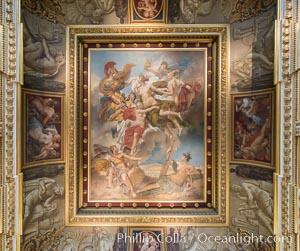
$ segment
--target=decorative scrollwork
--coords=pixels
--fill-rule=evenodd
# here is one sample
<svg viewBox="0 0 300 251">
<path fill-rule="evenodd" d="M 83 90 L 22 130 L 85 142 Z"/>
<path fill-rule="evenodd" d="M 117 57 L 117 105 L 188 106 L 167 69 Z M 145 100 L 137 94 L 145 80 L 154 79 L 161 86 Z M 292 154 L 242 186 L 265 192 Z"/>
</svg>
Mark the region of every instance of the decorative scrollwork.
<svg viewBox="0 0 300 251">
<path fill-rule="evenodd" d="M 254 0 L 256 1 L 248 0 L 238 0 L 236 3 L 234 8 L 231 14 L 231 18 L 230 18 L 232 23 L 235 22 L 239 21 L 241 22 L 249 19 L 256 16 L 259 12 L 265 11 L 271 8 L 277 2 L 274 0 Z"/>
<path fill-rule="evenodd" d="M 26 9 L 32 13 L 37 15 L 43 18 L 46 18 L 48 21 L 56 23 L 59 22 L 64 24 L 65 23 L 65 19 L 64 18 L 65 14 L 63 10 L 63 7 L 60 1 L 54 0 L 48 1 L 50 0 L 26 0 L 22 1 L 22 7 Z"/>
<path fill-rule="evenodd" d="M 85 1 L 75 0 L 64 1 L 65 19 L 67 24 L 103 24 L 103 17 L 113 12 L 118 5 L 118 10 L 119 12 L 121 7 L 123 12 L 125 7 L 124 5 L 125 3 L 121 1 L 108 0 L 104 1 L 96 0 Z M 124 13 L 115 12 L 120 19 L 124 17 Z"/>
<path fill-rule="evenodd" d="M 231 234 L 231 237 L 236 238 L 236 242 L 234 244 L 237 250 L 244 250 L 248 248 L 252 248 L 250 249 L 254 251 L 267 250 L 274 250 L 275 248 L 275 243 L 267 242 L 266 239 L 267 237 L 260 235 L 258 239 L 258 237 L 253 235 L 254 234 L 250 232 L 239 228 L 236 234 Z"/>
<path fill-rule="evenodd" d="M 48 231 L 41 235 L 40 236 L 36 236 L 30 239 L 24 243 L 22 247 L 22 251 L 35 250 L 58 250 L 58 248 L 60 244 L 60 240 L 63 235 L 64 227 L 61 227 L 61 228 Z"/>
</svg>

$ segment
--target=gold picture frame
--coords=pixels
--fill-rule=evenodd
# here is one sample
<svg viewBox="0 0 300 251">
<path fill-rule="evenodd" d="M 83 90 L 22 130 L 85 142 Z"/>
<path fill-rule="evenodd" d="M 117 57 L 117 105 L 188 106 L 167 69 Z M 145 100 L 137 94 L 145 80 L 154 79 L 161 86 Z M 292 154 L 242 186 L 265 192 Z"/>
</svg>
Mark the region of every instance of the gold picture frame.
<svg viewBox="0 0 300 251">
<path fill-rule="evenodd" d="M 233 93 L 231 97 L 232 109 L 232 136 L 231 163 L 236 164 L 244 164 L 262 166 L 268 168 L 274 169 L 275 161 L 275 149 L 274 145 L 275 139 L 275 89 L 266 89 L 268 90 L 246 92 L 242 93 Z M 264 115 L 264 119 L 260 118 Z"/>
<path fill-rule="evenodd" d="M 151 23 L 154 24 L 162 24 L 166 23 L 167 7 L 168 1 L 164 0 L 147 1 L 141 0 L 129 0 L 129 9 L 130 23 L 135 24 Z"/>
<path fill-rule="evenodd" d="M 29 149 L 23 153 L 22 162 L 22 167 L 23 169 L 44 164 L 57 164 L 65 162 L 65 127 L 64 123 L 65 103 L 65 94 L 63 93 L 44 92 L 22 88 L 23 112 L 22 110 L 23 121 L 27 121 L 23 129 L 23 136 L 22 140 L 24 149 Z"/>
<path fill-rule="evenodd" d="M 187 27 L 174 25 L 167 28 L 159 27 L 125 27 L 119 28 L 111 26 L 97 27 L 69 26 L 67 36 L 69 46 L 67 50 L 68 68 L 67 80 L 68 86 L 67 94 L 68 126 L 68 157 L 66 173 L 66 215 L 67 225 L 93 225 L 100 222 L 104 225 L 126 225 L 132 226 L 156 224 L 161 225 L 171 223 L 175 224 L 212 225 L 228 225 L 228 197 L 226 193 L 228 186 L 228 153 L 229 103 L 227 99 L 229 90 L 228 83 L 228 40 L 229 29 L 227 25 L 213 26 L 206 25 L 202 26 L 194 25 Z M 125 50 L 126 58 L 140 58 L 140 52 L 146 56 L 142 57 L 145 70 L 145 60 L 149 53 L 154 57 L 155 51 L 159 54 L 170 53 L 177 56 L 194 54 L 199 55 L 203 52 L 204 62 L 209 62 L 205 72 L 205 110 L 202 114 L 205 128 L 203 141 L 205 146 L 203 154 L 204 164 L 204 186 L 202 199 L 162 199 L 146 200 L 146 197 L 135 197 L 129 188 L 130 198 L 112 199 L 108 197 L 98 196 L 102 199 L 90 199 L 92 189 L 98 184 L 109 181 L 105 180 L 91 185 L 91 180 L 97 176 L 97 172 L 91 172 L 97 168 L 91 165 L 93 160 L 91 156 L 96 154 L 95 149 L 101 153 L 109 151 L 107 142 L 100 141 L 106 148 L 93 143 L 95 134 L 91 135 L 94 129 L 90 117 L 95 117 L 91 103 L 93 98 L 94 83 L 98 84 L 100 79 L 94 81 L 92 68 L 104 70 L 104 80 L 111 73 L 116 63 L 122 65 L 120 57 Z M 110 97 L 101 86 L 99 90 L 102 97 Z M 102 166 L 112 161 L 106 157 L 100 160 Z M 117 61 L 108 61 L 107 53 L 112 59 L 117 54 Z M 105 176 L 102 169 L 98 169 L 103 180 Z M 166 175 L 166 170 L 160 172 L 160 176 Z M 112 115 L 105 110 L 104 116 Z M 216 121 L 217 113 L 221 117 Z M 108 172 L 108 167 L 103 171 Z M 102 58 L 106 60 L 101 63 Z"/>
</svg>

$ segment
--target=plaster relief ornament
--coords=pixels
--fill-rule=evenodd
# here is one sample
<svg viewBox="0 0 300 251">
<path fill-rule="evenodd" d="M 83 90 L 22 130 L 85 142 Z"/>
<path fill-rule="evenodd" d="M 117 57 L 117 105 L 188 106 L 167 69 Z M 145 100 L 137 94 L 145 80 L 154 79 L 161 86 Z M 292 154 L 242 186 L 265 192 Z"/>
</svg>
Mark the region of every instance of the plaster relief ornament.
<svg viewBox="0 0 300 251">
<path fill-rule="evenodd" d="M 107 15 L 113 12 L 115 7 L 115 0 L 108 0 L 104 1 L 98 0 L 65 0 L 65 6 L 64 4 L 66 15 L 65 19 L 67 23 L 72 24 L 99 24 L 103 23 L 103 16 Z"/>
<path fill-rule="evenodd" d="M 27 22 L 26 16 L 23 15 L 24 29 L 24 74 L 34 76 L 38 78 L 52 78 L 56 76 L 60 71 L 63 65 L 65 65 L 65 57 L 62 50 L 58 50 L 53 45 L 61 42 L 61 38 L 60 34 L 56 34 L 43 30 L 38 29 L 38 33 L 32 32 L 34 31 L 30 29 L 31 25 Z"/>
<path fill-rule="evenodd" d="M 65 15 L 62 4 L 60 1 L 52 0 L 23 0 L 22 3 L 22 7 L 32 13 L 37 15 L 42 18 L 44 18 L 49 21 L 52 22 L 57 23 L 57 22 L 65 24 L 65 20 L 64 17 Z"/>
<path fill-rule="evenodd" d="M 228 19 L 230 18 L 231 14 L 237 0 L 223 0 L 219 3 L 221 4 L 221 9 L 224 17 Z"/>
<path fill-rule="evenodd" d="M 259 182 L 251 180 L 244 180 L 240 185 L 232 184 L 230 188 L 235 197 L 236 197 L 242 201 L 238 210 L 238 214 L 241 218 L 235 218 L 233 219 L 234 225 L 238 225 L 240 227 L 245 227 L 249 226 L 249 231 L 254 227 L 258 227 L 258 221 L 261 226 L 266 228 L 271 235 L 273 232 L 273 223 L 274 211 L 272 194 L 273 188 L 272 184 L 267 182 L 261 181 Z M 241 217 L 246 220 L 243 221 L 242 222 Z"/>
<path fill-rule="evenodd" d="M 208 0 L 204 1 L 200 0 L 180 0 L 180 8 L 182 15 L 184 21 L 191 24 L 196 22 L 197 17 L 209 15 L 212 11 L 217 1 L 215 0 Z"/>
<path fill-rule="evenodd" d="M 53 229 L 46 232 L 37 236 L 35 236 L 31 238 L 23 243 L 21 249 L 22 251 L 33 250 L 61 250 L 63 249 L 59 249 L 60 244 L 63 237 L 63 235 L 64 227 L 60 227 L 59 229 Z"/>
<path fill-rule="evenodd" d="M 93 244 L 95 248 L 94 250 L 97 251 L 109 251 L 113 250 L 114 242 L 114 236 L 103 228 L 104 227 L 96 227 L 95 230 L 95 232 L 93 236 Z"/>
<path fill-rule="evenodd" d="M 128 0 L 115 0 L 115 10 L 116 16 L 120 19 L 120 23 L 123 24 L 125 21 L 124 20 L 128 13 Z"/>
<path fill-rule="evenodd" d="M 63 187 L 57 184 L 55 180 L 44 177 L 46 178 L 41 178 L 24 182 L 24 205 L 23 228 L 25 229 L 24 236 L 25 239 L 28 236 L 32 236 L 33 233 L 39 233 L 43 230 L 48 230 L 53 228 L 54 224 L 58 224 L 62 220 L 57 216 L 60 209 L 57 204 L 58 199 L 62 198 L 64 191 Z"/>
<path fill-rule="evenodd" d="M 231 22 L 242 22 L 251 18 L 254 17 L 261 12 L 263 12 L 268 10 L 277 2 L 274 0 L 238 0 L 236 3 L 234 8 L 231 14 Z"/>
<path fill-rule="evenodd" d="M 68 251 L 75 250 L 88 251 L 95 250 L 93 244 L 93 234 L 90 229 L 86 228 L 80 228 L 80 230 L 73 230 L 73 228 L 65 228 L 59 244 L 60 244 L 57 250 L 64 250 Z"/>
<path fill-rule="evenodd" d="M 236 76 L 236 81 L 230 86 L 233 88 L 244 89 L 251 88 L 254 82 L 258 85 L 264 85 L 270 83 L 272 80 L 274 68 L 273 57 L 274 59 L 274 11 L 270 11 L 267 15 L 263 15 L 256 18 L 251 26 L 245 27 L 234 27 L 234 40 L 241 40 L 242 43 L 249 48 L 247 52 L 238 59 L 233 62 L 231 66 L 231 73 Z"/>
</svg>

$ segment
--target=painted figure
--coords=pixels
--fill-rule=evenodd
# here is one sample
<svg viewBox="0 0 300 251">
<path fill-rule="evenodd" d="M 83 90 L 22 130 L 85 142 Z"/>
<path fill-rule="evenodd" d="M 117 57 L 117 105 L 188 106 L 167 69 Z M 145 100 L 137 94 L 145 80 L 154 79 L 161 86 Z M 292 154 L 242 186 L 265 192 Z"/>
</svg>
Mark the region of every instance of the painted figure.
<svg viewBox="0 0 300 251">
<path fill-rule="evenodd" d="M 155 69 L 151 67 L 151 61 L 149 60 L 148 59 L 144 65 L 144 69 L 147 71 L 151 72 L 156 76 L 158 77 L 160 81 L 167 81 L 167 76 L 170 70 L 169 67 L 168 63 L 166 61 L 162 61 L 158 69 Z"/>
<path fill-rule="evenodd" d="M 137 150 L 136 148 L 139 141 L 141 139 L 144 132 L 147 127 L 146 113 L 147 113 L 155 109 L 159 109 L 159 106 L 153 106 L 146 109 L 145 110 L 141 101 L 137 101 L 136 106 L 136 108 L 133 108 L 134 112 L 134 119 L 130 120 L 127 120 L 127 129 L 125 130 L 125 134 L 123 143 L 123 147 L 127 147 L 132 150 L 131 151 L 131 155 L 133 155 Z M 128 110 L 127 109 L 127 113 L 128 115 Z M 124 114 L 125 119 L 125 115 L 125 111 Z M 127 114 L 126 116 L 129 117 Z"/>
<path fill-rule="evenodd" d="M 65 56 L 62 51 L 55 49 L 55 47 L 51 47 L 48 42 L 46 38 L 47 34 L 45 32 L 37 35 L 33 35 L 32 31 L 30 30 L 26 20 L 24 20 L 24 58 L 25 74 L 32 75 L 39 77 L 46 78 L 51 78 L 57 75 L 66 61 Z"/>
<path fill-rule="evenodd" d="M 132 183 L 128 175 L 129 170 L 126 166 L 126 160 L 131 160 L 140 161 L 144 158 L 130 156 L 122 152 L 120 152 L 117 146 L 111 146 L 110 149 L 112 153 L 112 155 L 109 159 L 109 160 L 112 165 L 108 170 L 108 188 L 112 187 L 113 176 L 121 179 L 121 182 L 125 184 L 126 188 L 128 188 L 134 198 L 136 195 Z"/>
<path fill-rule="evenodd" d="M 167 128 L 169 132 L 173 133 L 170 128 L 174 125 L 178 130 L 178 135 L 180 135 L 183 129 L 179 122 L 182 118 L 180 113 L 175 111 L 176 107 L 175 103 L 171 100 L 164 100 L 158 101 L 153 97 L 153 93 L 162 94 L 167 94 L 167 90 L 162 88 L 158 88 L 154 86 L 154 85 L 150 83 L 146 83 L 146 78 L 142 78 L 144 79 L 140 81 L 140 85 L 136 94 L 141 98 L 144 108 L 154 107 L 155 106 L 159 106 L 160 109 L 152 110 L 147 113 L 147 117 L 152 126 L 163 128 Z"/>
<path fill-rule="evenodd" d="M 158 0 L 140 0 L 138 3 L 136 9 L 137 7 L 138 14 L 139 12 L 141 16 L 145 18 L 151 18 L 155 17 L 159 10 L 157 9 L 158 5 Z"/>
<path fill-rule="evenodd" d="M 115 238 L 113 247 L 113 251 L 126 251 L 126 243 L 125 238 L 123 238 L 119 239 L 119 236 L 124 234 L 123 227 L 119 227 L 118 230 L 119 231 L 115 234 Z"/>
<path fill-rule="evenodd" d="M 180 162 L 179 162 L 177 166 L 178 168 L 176 173 L 170 175 L 162 176 L 155 182 L 157 183 L 150 184 L 144 187 L 143 189 L 137 190 L 137 193 L 141 193 L 155 189 L 154 194 L 165 193 L 167 190 L 169 193 L 173 191 L 183 191 L 186 185 L 187 189 L 189 189 L 192 187 L 193 183 L 192 174 L 197 174 L 198 170 L 194 167 L 188 163 L 191 158 L 191 154 L 187 153 L 182 156 L 182 158 Z"/>
<path fill-rule="evenodd" d="M 124 99 L 120 93 L 120 91 L 129 85 L 131 83 L 126 83 L 130 76 L 131 72 L 131 68 L 135 66 L 134 64 L 126 64 L 122 71 L 118 71 L 115 67 L 116 63 L 112 61 L 110 61 L 105 64 L 104 69 L 105 77 L 100 80 L 99 87 L 99 91 L 104 95 L 101 99 L 100 102 L 103 109 L 99 116 L 101 120 L 107 119 L 115 113 L 115 110 L 120 108 L 123 104 Z"/>
<path fill-rule="evenodd" d="M 169 231 L 170 231 L 166 238 L 167 239 L 171 240 L 173 241 L 168 241 L 166 245 L 167 245 L 167 251 L 180 251 L 180 241 L 181 237 L 180 228 L 178 228 L 178 232 L 176 234 L 175 232 L 175 228 L 171 227 Z"/>
<path fill-rule="evenodd" d="M 113 250 L 114 238 L 104 229 L 100 227 L 95 229 L 96 231 L 96 233 L 94 237 L 94 243 L 95 249 L 97 251 L 111 251 Z"/>
<path fill-rule="evenodd" d="M 267 163 L 272 163 L 272 150 L 271 146 L 272 142 L 272 110 L 271 112 L 272 99 L 271 94 L 260 94 L 258 95 L 239 97 L 235 98 L 234 103 L 235 107 L 234 131 L 234 156 L 236 159 L 261 161 Z"/>
<path fill-rule="evenodd" d="M 28 142 L 32 141 L 39 149 L 37 155 L 31 155 L 30 157 L 34 160 L 40 160 L 57 156 L 57 151 L 60 147 L 61 137 L 56 128 L 54 127 L 50 127 L 44 128 L 42 124 L 35 118 L 34 117 L 29 119 L 28 132 L 29 140 Z"/>
<path fill-rule="evenodd" d="M 209 15 L 212 11 L 216 3 L 216 0 L 204 0 L 206 1 L 198 0 L 180 0 L 180 9 L 183 16 L 183 19 L 188 23 L 195 23 L 197 18 L 197 17 Z"/>
<path fill-rule="evenodd" d="M 53 201 L 57 198 L 62 197 L 64 191 L 62 187 L 57 184 L 55 180 L 47 178 L 38 178 L 40 179 L 25 182 L 24 187 L 25 198 L 24 199 L 24 207 L 23 226 L 25 230 L 27 224 L 35 222 L 42 220 L 44 216 L 48 217 L 53 214 L 57 208 L 57 204 Z"/>
<path fill-rule="evenodd" d="M 26 142 L 28 150 L 26 154 L 26 162 L 30 163 L 32 162 L 50 159 L 56 159 L 61 157 L 61 123 L 60 119 L 61 115 L 61 97 L 54 97 L 40 96 L 37 94 L 26 94 L 27 110 L 26 116 L 27 118 L 27 135 Z"/>
<path fill-rule="evenodd" d="M 268 192 L 261 188 L 255 184 L 246 181 L 241 184 L 241 186 L 233 184 L 231 187 L 231 189 L 237 197 L 246 202 L 239 210 L 242 211 L 250 209 L 254 211 L 256 219 L 260 221 L 272 234 L 273 230 L 273 216 L 274 218 L 273 211 L 273 200 Z"/>
<path fill-rule="evenodd" d="M 43 116 L 42 120 L 42 124 L 45 126 L 46 126 L 49 120 L 52 119 L 54 120 L 58 118 L 58 114 L 56 114 L 55 109 L 55 108 L 58 104 L 59 103 L 55 100 L 51 98 L 44 98 L 37 96 L 30 96 L 29 99 L 29 105 L 33 108 Z"/>
</svg>

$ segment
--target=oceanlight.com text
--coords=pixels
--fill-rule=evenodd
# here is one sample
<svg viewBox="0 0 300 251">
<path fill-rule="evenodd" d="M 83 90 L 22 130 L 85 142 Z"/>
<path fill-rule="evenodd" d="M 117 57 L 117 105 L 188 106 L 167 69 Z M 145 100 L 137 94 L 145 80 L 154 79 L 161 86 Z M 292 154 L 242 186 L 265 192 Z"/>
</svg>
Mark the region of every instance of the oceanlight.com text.
<svg viewBox="0 0 300 251">
<path fill-rule="evenodd" d="M 154 241 L 154 237 L 152 235 L 148 235 L 145 240 L 145 236 L 140 234 L 131 236 L 124 233 L 119 233 L 117 236 L 117 242 L 134 243 L 142 243 L 147 242 L 149 243 L 153 241 L 163 243 L 188 243 L 191 239 L 195 239 L 200 243 L 211 243 L 238 244 L 249 245 L 255 243 L 270 243 L 268 244 L 282 243 L 287 241 L 291 241 L 291 236 L 276 236 L 272 235 L 268 236 L 258 235 L 253 234 L 247 235 L 242 235 L 238 233 L 235 235 L 228 235 L 218 236 L 210 235 L 206 233 L 201 233 L 197 235 L 187 237 L 189 236 L 182 235 L 178 233 L 170 234 L 166 235 L 162 233 L 157 235 L 157 239 L 156 237 Z"/>
</svg>

